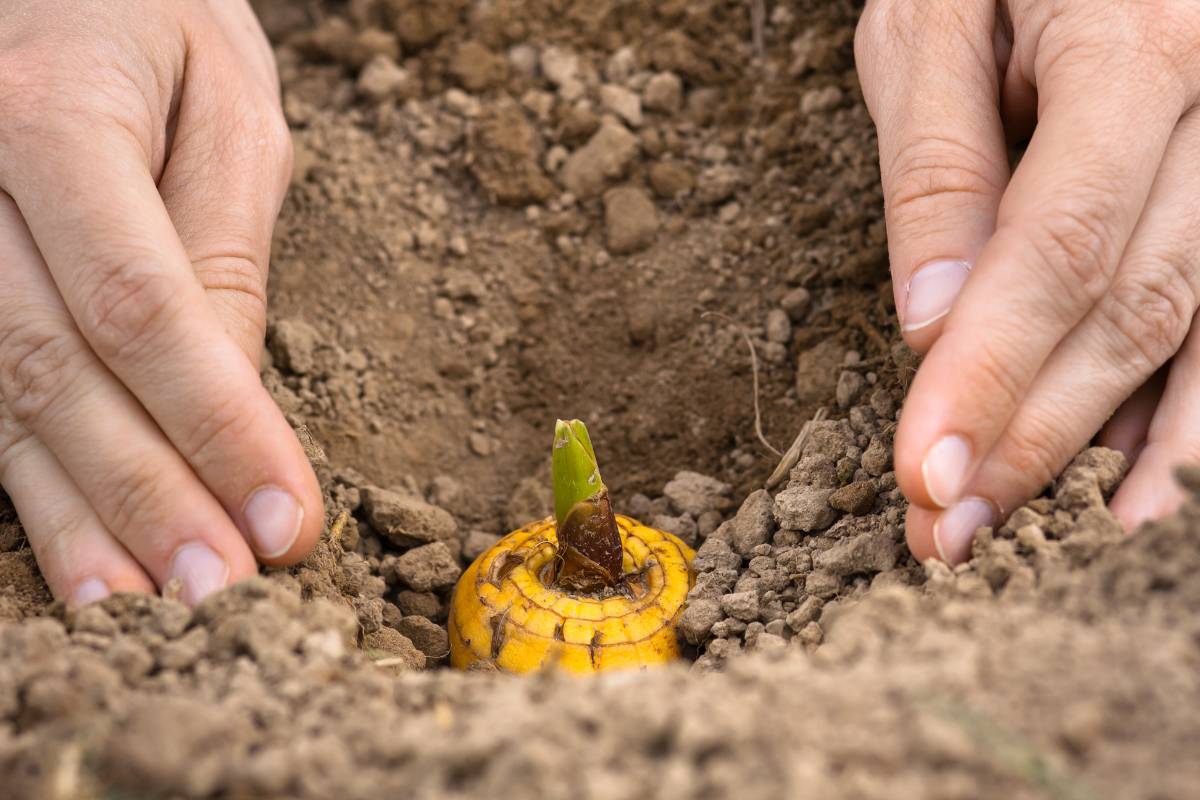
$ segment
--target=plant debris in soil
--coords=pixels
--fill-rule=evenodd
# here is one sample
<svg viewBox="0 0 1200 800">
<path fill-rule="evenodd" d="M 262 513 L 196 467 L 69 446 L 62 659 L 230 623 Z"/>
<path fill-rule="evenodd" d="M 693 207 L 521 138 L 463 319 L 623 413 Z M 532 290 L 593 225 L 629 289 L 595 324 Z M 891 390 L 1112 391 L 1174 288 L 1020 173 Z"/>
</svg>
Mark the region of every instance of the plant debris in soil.
<svg viewBox="0 0 1200 800">
<path fill-rule="evenodd" d="M 904 503 L 891 468 L 892 434 L 917 357 L 896 342 L 873 133 L 852 66 L 855 2 L 768 3 L 756 36 L 749 2 L 366 0 L 338 2 L 255 1 L 277 53 L 297 153 L 292 188 L 277 230 L 264 380 L 304 441 L 325 490 L 330 530 L 303 564 L 236 585 L 190 610 L 168 599 L 122 595 L 74 612 L 51 602 L 11 508 L 0 500 L 0 787 L 11 798 L 214 797 L 868 798 L 1187 797 L 1200 780 L 1200 494 L 1175 516 L 1126 537 L 1104 504 L 1126 470 L 1121 455 L 1097 448 L 1083 452 L 1051 488 L 995 530 L 981 530 L 968 565 L 916 564 L 903 545 Z M 697 546 L 697 579 L 679 629 L 695 658 L 665 669 L 576 680 L 549 673 L 526 678 L 447 670 L 446 602 L 463 568 L 511 529 L 551 513 L 545 426 L 556 417 L 588 420 L 618 510 Z M 762 431 L 786 454 L 784 465 L 759 442 L 744 333 L 757 353 Z M 1183 476 L 1200 493 L 1200 473 Z"/>
</svg>

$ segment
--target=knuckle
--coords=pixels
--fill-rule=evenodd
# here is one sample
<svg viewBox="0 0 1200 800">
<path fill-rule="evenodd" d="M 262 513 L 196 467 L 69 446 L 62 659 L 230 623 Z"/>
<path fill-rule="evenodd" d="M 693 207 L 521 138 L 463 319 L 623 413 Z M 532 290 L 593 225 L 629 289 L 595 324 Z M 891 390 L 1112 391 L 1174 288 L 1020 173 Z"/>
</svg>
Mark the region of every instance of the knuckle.
<svg viewBox="0 0 1200 800">
<path fill-rule="evenodd" d="M 860 19 L 855 32 L 856 53 L 885 48 L 893 52 L 910 52 L 934 39 L 950 39 L 957 44 L 964 44 L 976 39 L 981 32 L 989 30 L 993 15 L 968 4 L 926 2 L 918 0 L 875 0 L 869 2 Z"/>
<path fill-rule="evenodd" d="M 1057 210 L 1043 213 L 1027 222 L 1017 221 L 1013 227 L 1024 232 L 1046 274 L 1058 280 L 1057 289 L 1070 297 L 1082 296 L 1091 303 L 1098 301 L 1108 287 L 1117 258 L 1118 247 L 1114 231 L 1119 212 L 1107 192 L 1092 192 L 1087 199 L 1076 202 L 1065 201 Z"/>
<path fill-rule="evenodd" d="M 293 143 L 290 129 L 277 105 L 258 99 L 243 104 L 242 118 L 229 145 L 254 164 L 267 165 L 272 171 L 290 175 L 293 152 Z"/>
<path fill-rule="evenodd" d="M 68 502 L 53 502 L 39 509 L 40 525 L 36 536 L 30 536 L 30 543 L 40 567 L 52 573 L 51 586 L 67 584 L 67 574 L 78 561 L 78 556 L 72 552 L 89 526 L 90 520 L 84 506 Z"/>
<path fill-rule="evenodd" d="M 887 5 L 879 0 L 869 0 L 866 5 L 855 28 L 854 45 L 856 61 L 861 69 L 867 63 L 867 56 L 880 47 L 885 40 L 880 29 L 880 17 L 884 13 L 881 9 Z"/>
<path fill-rule="evenodd" d="M 1002 190 L 1003 178 L 985 155 L 954 139 L 934 137 L 922 140 L 920 144 L 908 147 L 893 161 L 884 177 L 886 189 L 886 207 L 890 225 L 913 226 L 923 229 L 943 216 L 948 202 L 986 203 L 991 206 Z"/>
<path fill-rule="evenodd" d="M 46 99 L 52 96 L 52 90 L 43 78 L 37 77 L 37 71 L 18 63 L 19 54 L 0 55 L 0 145 L 7 150 L 13 149 L 18 141 L 38 141 L 43 138 L 39 133 L 45 128 L 50 116 L 46 110 Z"/>
<path fill-rule="evenodd" d="M 1057 473 L 1066 448 L 1062 438 L 1065 426 L 1040 414 L 1031 414 L 1005 434 L 1005 441 L 1001 453 L 1007 467 L 1022 483 L 1035 489 L 1049 483 Z"/>
<path fill-rule="evenodd" d="M 189 435 L 180 447 L 180 452 L 188 462 L 198 469 L 214 464 L 221 458 L 226 458 L 245 439 L 247 434 L 257 426 L 257 415 L 248 411 L 242 398 L 225 398 L 212 406 L 192 427 Z"/>
<path fill-rule="evenodd" d="M 0 403 L 0 486 L 4 483 L 9 470 L 19 460 L 22 449 L 32 441 L 32 435 L 29 430 L 18 423 L 4 409 Z"/>
<path fill-rule="evenodd" d="M 1020 339 L 996 329 L 991 336 L 976 343 L 970 369 L 963 376 L 967 383 L 964 396 L 979 399 L 974 403 L 970 404 L 982 419 L 976 420 L 979 424 L 986 424 L 989 417 L 1018 407 L 1023 396 L 1024 383 L 1019 372 L 1018 361 L 1010 354 L 1020 351 Z"/>
<path fill-rule="evenodd" d="M 13 419 L 19 423 L 27 423 L 41 419 L 58 400 L 71 383 L 69 366 L 75 349 L 65 336 L 59 333 L 37 331 L 30 326 L 21 326 L 0 340 L 0 392 Z"/>
<path fill-rule="evenodd" d="M 285 188 L 292 175 L 294 160 L 294 145 L 290 129 L 281 114 L 274 114 L 269 124 L 269 130 L 265 137 L 267 144 L 268 156 L 273 167 L 281 188 Z"/>
<path fill-rule="evenodd" d="M 907 44 L 913 43 L 917 33 L 917 15 L 921 5 L 911 0 L 873 0 L 867 4 L 856 28 L 855 37 L 856 50 L 860 47 L 871 50 L 887 47 L 901 48 Z"/>
<path fill-rule="evenodd" d="M 1195 59 L 1196 13 L 1185 7 L 1193 4 L 1166 3 L 1155 0 L 1135 0 L 1127 3 L 1080 4 L 1069 10 L 1060 9 L 1049 17 L 1043 27 L 1042 71 L 1046 73 L 1059 69 L 1085 71 L 1137 90 L 1146 102 L 1162 104 L 1180 99 L 1185 88 L 1182 78 L 1187 64 Z"/>
<path fill-rule="evenodd" d="M 163 514 L 156 509 L 160 501 L 160 475 L 149 461 L 140 460 L 132 463 L 126 461 L 115 474 L 102 502 L 108 507 L 104 517 L 114 535 L 123 540 L 128 540 L 130 529 L 137 525 L 152 528 L 156 527 L 155 523 Z"/>
<path fill-rule="evenodd" d="M 243 242 L 231 242 L 222 254 L 205 256 L 193 262 L 193 269 L 202 286 L 207 290 L 228 290 L 252 296 L 265 305 L 266 298 L 264 285 L 266 270 L 250 241 Z"/>
<path fill-rule="evenodd" d="M 198 280 L 207 292 L 220 294 L 219 303 L 235 311 L 238 318 L 256 330 L 264 328 L 268 303 L 265 287 L 266 265 L 260 263 L 261 259 L 254 254 L 250 243 L 245 243 L 239 250 L 242 254 L 233 254 L 209 257 L 194 262 L 193 267 Z"/>
<path fill-rule="evenodd" d="M 273 154 L 278 161 L 290 162 L 293 152 L 293 140 L 290 128 L 282 114 L 273 107 L 271 111 L 260 124 L 263 131 L 263 138 L 267 151 Z"/>
<path fill-rule="evenodd" d="M 1177 73 L 1195 60 L 1195 41 L 1200 32 L 1200 16 L 1194 4 L 1167 2 L 1163 0 L 1141 0 L 1123 6 L 1118 4 L 1118 9 L 1123 10 L 1128 20 L 1133 48 L 1137 54 L 1152 59 L 1151 65 Z"/>
<path fill-rule="evenodd" d="M 1191 260 L 1184 256 L 1174 260 L 1174 264 L 1162 259 L 1152 268 L 1132 270 L 1130 276 L 1119 279 L 1113 286 L 1103 307 L 1103 313 L 1110 327 L 1120 338 L 1121 363 L 1135 365 L 1143 375 L 1152 372 L 1174 355 L 1188 333 L 1195 304 L 1194 294 L 1185 276 L 1195 269 Z"/>
<path fill-rule="evenodd" d="M 102 82 L 98 75 L 103 72 L 89 60 L 76 57 L 66 58 L 59 52 L 50 50 L 44 43 L 38 46 L 20 46 L 0 54 L 0 145 L 11 153 L 47 155 L 72 147 L 81 129 L 93 127 L 114 109 L 124 109 L 128 104 L 127 94 L 114 90 L 107 80 Z M 5 160 L 0 160 L 0 168 L 7 166 Z M 79 78 L 86 70 L 87 80 Z"/>
<path fill-rule="evenodd" d="M 95 265 L 87 271 L 88 286 L 83 289 L 80 323 L 86 337 L 99 356 L 106 361 L 132 356 L 145 347 L 159 335 L 169 321 L 176 294 L 176 287 L 151 257 L 135 256 L 128 258 L 113 258 Z"/>
</svg>

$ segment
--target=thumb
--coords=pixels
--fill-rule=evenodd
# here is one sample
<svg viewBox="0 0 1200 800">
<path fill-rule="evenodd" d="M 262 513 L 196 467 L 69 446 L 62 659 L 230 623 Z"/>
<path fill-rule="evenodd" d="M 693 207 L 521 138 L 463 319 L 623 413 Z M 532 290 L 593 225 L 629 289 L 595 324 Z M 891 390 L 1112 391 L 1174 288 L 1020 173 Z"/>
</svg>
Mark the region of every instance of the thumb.
<svg viewBox="0 0 1200 800">
<path fill-rule="evenodd" d="M 1009 176 L 1007 153 L 999 108 L 999 67 L 996 60 L 996 4 L 983 0 L 871 0 L 860 22 L 854 46 L 865 98 L 878 132 L 881 173 L 896 307 L 907 344 L 924 353 L 940 335 L 941 323 L 967 278 L 976 257 L 994 231 L 1000 198 Z"/>
</svg>

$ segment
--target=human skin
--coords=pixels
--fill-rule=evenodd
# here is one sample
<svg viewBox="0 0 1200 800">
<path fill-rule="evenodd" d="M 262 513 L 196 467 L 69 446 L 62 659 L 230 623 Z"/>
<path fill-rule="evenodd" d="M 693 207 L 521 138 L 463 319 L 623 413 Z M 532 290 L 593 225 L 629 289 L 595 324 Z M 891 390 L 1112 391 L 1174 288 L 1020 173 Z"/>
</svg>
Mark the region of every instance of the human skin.
<svg viewBox="0 0 1200 800">
<path fill-rule="evenodd" d="M 293 564 L 316 542 L 323 516 L 318 486 L 296 439 L 258 380 L 271 230 L 290 172 L 290 145 L 269 47 L 244 0 L 161 4 L 121 0 L 5 0 L 0 18 L 0 423 L 0 474 L 54 595 L 78 606 L 117 591 L 152 591 L 179 577 L 183 599 L 191 603 L 266 564 Z M 877 124 L 897 306 L 908 343 L 928 355 L 909 396 L 896 442 L 897 479 L 912 503 L 906 530 L 915 555 L 963 561 L 976 526 L 991 523 L 1043 487 L 1092 436 L 1137 458 L 1112 507 L 1127 527 L 1169 511 L 1181 500 L 1169 472 L 1200 450 L 1200 336 L 1190 333 L 1199 295 L 1200 222 L 1190 212 L 1200 173 L 1200 123 L 1193 112 L 1200 80 L 1200 11 L 1194 4 L 1076 0 L 870 0 L 855 42 L 865 96 Z M 1010 174 L 1005 143 L 1034 133 L 1021 165 Z"/>
<path fill-rule="evenodd" d="M 324 525 L 321 492 L 300 444 L 259 380 L 271 232 L 291 173 L 291 151 L 271 49 L 245 1 L 150 3 L 139 0 L 4 0 L 0 5 L 0 393 L 0 482 L 13 500 L 44 575 L 55 596 L 77 606 L 117 591 L 155 591 L 177 577 L 181 598 L 190 604 L 265 565 L 293 564 L 310 550 Z"/>
<path fill-rule="evenodd" d="M 895 444 L 896 479 L 911 503 L 905 529 L 915 557 L 965 561 L 976 529 L 996 522 L 1042 489 L 1089 440 L 1122 450 L 1134 463 L 1110 507 L 1127 529 L 1172 511 L 1183 498 L 1172 477 L 1175 466 L 1200 457 L 1200 336 L 1192 326 L 1200 299 L 1200 219 L 1194 202 L 1200 185 L 1200 4 L 1182 2 L 1057 0 L 869 0 L 857 31 L 856 54 L 864 95 L 877 127 L 893 282 L 905 341 L 926 355 L 906 401 Z M 1006 143 L 1031 137 L 1017 167 L 1010 169 Z"/>
</svg>

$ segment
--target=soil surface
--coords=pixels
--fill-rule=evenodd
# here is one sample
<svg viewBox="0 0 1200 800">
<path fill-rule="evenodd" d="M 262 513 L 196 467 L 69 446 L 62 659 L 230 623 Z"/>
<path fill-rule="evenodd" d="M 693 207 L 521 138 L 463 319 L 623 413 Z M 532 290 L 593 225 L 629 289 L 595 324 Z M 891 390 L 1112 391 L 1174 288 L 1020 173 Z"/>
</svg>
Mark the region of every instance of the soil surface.
<svg viewBox="0 0 1200 800">
<path fill-rule="evenodd" d="M 637 3 L 612 0 L 350 0 L 346 3 L 256 0 L 276 49 L 297 152 L 292 190 L 277 228 L 265 380 L 305 443 L 326 491 L 330 531 L 306 563 L 230 588 L 192 611 L 168 599 L 123 595 L 73 613 L 50 601 L 11 509 L 0 499 L 0 792 L 11 798 L 458 797 L 621 798 L 1170 798 L 1194 796 L 1200 771 L 1200 498 L 1168 520 L 1126 537 L 1104 505 L 1126 468 L 1115 452 L 1086 450 L 1046 494 L 976 541 L 973 561 L 957 569 L 915 563 L 902 545 L 904 504 L 891 469 L 891 438 L 916 357 L 897 342 L 873 133 L 852 66 L 857 2 L 756 3 L 708 0 Z M 586 419 L 617 508 L 696 545 L 698 578 L 679 628 L 692 658 L 668 669 L 585 680 L 445 670 L 447 597 L 461 570 L 505 532 L 548 512 L 548 455 L 554 417 Z M 764 432 L 785 463 L 755 435 L 755 379 Z M 1182 476 L 1200 493 L 1200 473 Z"/>
</svg>

